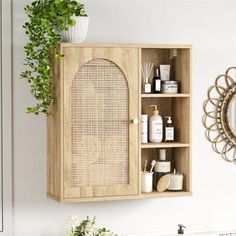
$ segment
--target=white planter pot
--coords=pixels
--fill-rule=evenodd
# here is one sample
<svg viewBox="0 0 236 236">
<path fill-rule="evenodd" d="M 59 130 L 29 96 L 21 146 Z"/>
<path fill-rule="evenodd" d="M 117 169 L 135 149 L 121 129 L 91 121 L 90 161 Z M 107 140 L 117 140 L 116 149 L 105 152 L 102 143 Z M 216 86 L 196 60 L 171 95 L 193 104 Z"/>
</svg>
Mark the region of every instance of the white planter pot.
<svg viewBox="0 0 236 236">
<path fill-rule="evenodd" d="M 61 38 L 62 42 L 78 43 L 82 43 L 86 38 L 88 29 L 89 17 L 74 16 L 70 18 L 74 19 L 76 21 L 76 25 L 74 26 L 69 26 L 67 31 L 65 30 L 61 32 Z"/>
</svg>

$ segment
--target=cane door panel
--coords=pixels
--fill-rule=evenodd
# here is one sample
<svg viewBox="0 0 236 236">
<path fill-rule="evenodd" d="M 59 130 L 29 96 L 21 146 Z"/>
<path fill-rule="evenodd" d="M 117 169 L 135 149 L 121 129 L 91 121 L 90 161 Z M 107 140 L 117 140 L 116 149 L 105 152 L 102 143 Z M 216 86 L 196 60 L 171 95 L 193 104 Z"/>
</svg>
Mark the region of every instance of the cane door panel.
<svg viewBox="0 0 236 236">
<path fill-rule="evenodd" d="M 64 59 L 63 65 L 64 89 L 64 116 L 63 120 L 64 126 L 63 130 L 64 134 L 64 198 L 81 198 L 111 196 L 133 195 L 138 194 L 138 126 L 131 121 L 138 116 L 139 112 L 138 95 L 138 69 L 139 52 L 137 48 L 90 48 L 68 47 L 63 49 Z"/>
</svg>

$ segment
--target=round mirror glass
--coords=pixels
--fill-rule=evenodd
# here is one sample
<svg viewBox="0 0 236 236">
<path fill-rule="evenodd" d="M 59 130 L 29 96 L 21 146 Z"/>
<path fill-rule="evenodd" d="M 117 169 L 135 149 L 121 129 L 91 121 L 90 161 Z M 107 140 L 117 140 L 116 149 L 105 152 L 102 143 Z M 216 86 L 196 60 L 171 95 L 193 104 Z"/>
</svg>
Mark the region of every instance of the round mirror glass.
<svg viewBox="0 0 236 236">
<path fill-rule="evenodd" d="M 228 111 L 228 117 L 229 127 L 230 125 L 231 130 L 234 134 L 236 137 L 236 93 L 232 98 L 229 104 Z"/>
</svg>

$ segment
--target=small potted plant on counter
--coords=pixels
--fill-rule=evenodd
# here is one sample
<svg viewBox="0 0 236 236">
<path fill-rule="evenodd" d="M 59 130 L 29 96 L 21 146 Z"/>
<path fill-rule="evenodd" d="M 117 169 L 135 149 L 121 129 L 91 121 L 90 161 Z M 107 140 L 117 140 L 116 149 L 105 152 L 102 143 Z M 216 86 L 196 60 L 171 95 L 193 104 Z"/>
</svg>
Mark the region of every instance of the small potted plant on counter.
<svg viewBox="0 0 236 236">
<path fill-rule="evenodd" d="M 103 227 L 101 228 L 97 228 L 96 225 L 96 221 L 95 216 L 92 220 L 88 217 L 80 222 L 78 216 L 71 216 L 69 219 L 69 223 L 68 236 L 117 236 L 113 232 Z"/>
<path fill-rule="evenodd" d="M 53 88 L 51 71 L 51 67 L 53 60 L 61 58 L 63 55 L 60 54 L 58 45 L 59 45 L 61 41 L 78 42 L 82 42 L 85 38 L 87 34 L 88 22 L 88 18 L 82 3 L 72 0 L 36 0 L 25 7 L 25 11 L 28 17 L 28 21 L 23 26 L 23 27 L 28 38 L 28 41 L 24 48 L 26 55 L 25 64 L 28 68 L 23 72 L 21 74 L 21 78 L 26 79 L 30 85 L 31 93 L 37 101 L 36 105 L 27 109 L 28 112 L 37 115 L 40 113 L 48 114 L 48 108 L 51 103 L 53 98 L 52 94 Z"/>
</svg>

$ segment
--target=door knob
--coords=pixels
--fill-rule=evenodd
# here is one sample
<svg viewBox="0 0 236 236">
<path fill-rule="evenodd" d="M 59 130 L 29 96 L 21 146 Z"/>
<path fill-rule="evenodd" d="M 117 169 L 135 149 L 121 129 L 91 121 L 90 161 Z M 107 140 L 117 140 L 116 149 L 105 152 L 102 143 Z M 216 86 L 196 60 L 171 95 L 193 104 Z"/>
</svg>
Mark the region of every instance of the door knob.
<svg viewBox="0 0 236 236">
<path fill-rule="evenodd" d="M 139 122 L 138 118 L 134 118 L 133 120 L 133 124 L 137 125 Z"/>
</svg>

